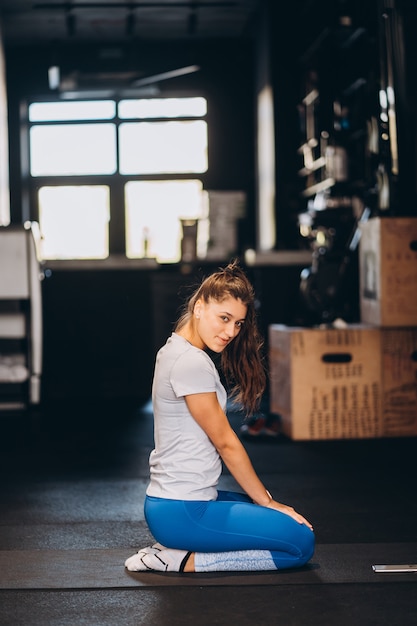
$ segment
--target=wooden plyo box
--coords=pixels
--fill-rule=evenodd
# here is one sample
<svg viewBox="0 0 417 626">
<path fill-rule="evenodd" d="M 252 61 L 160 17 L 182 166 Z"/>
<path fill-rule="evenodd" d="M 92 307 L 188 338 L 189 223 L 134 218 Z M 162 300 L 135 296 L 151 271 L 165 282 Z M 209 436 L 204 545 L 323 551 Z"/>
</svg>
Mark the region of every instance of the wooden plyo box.
<svg viewBox="0 0 417 626">
<path fill-rule="evenodd" d="M 295 440 L 312 440 L 358 438 L 373 438 L 383 436 L 383 425 L 381 411 L 381 337 L 380 330 L 371 326 L 352 325 L 344 329 L 324 329 L 292 327 L 277 324 L 269 326 L 270 411 L 281 416 L 283 433 Z"/>
<path fill-rule="evenodd" d="M 411 217 L 396 218 L 386 217 L 384 218 L 372 218 L 368 221 L 360 224 L 361 234 L 359 248 L 360 284 L 360 318 L 362 323 L 391 327 L 406 326 L 417 326 L 417 218 Z"/>
<path fill-rule="evenodd" d="M 405 436 L 417 436 L 417 327 L 390 329 L 385 328 L 381 330 L 382 370 L 383 393 L 382 412 L 384 436 L 390 437 Z"/>
</svg>

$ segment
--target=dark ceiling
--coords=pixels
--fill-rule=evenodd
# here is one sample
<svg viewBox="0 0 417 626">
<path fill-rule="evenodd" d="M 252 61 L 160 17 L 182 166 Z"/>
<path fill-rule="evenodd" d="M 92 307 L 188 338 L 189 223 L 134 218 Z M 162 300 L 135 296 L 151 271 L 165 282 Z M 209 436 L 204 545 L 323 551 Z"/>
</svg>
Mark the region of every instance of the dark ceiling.
<svg viewBox="0 0 417 626">
<path fill-rule="evenodd" d="M 232 38 L 249 36 L 257 9 L 263 0 L 185 0 L 181 1 L 175 0 L 92 0 L 88 2 L 81 0 L 0 0 L 0 11 L 4 41 L 6 45 L 13 45 L 69 41 L 84 42 L 120 41 L 129 38 L 136 41 L 175 40 L 185 41 L 195 39 Z"/>
<path fill-rule="evenodd" d="M 57 0 L 0 0 L 0 23 L 6 45 L 62 43 L 74 43 L 117 42 L 131 40 L 136 42 L 163 41 L 188 41 L 210 39 L 242 38 L 251 36 L 258 11 L 263 4 L 274 0 Z M 360 15 L 365 12 L 364 8 L 374 6 L 375 15 L 385 7 L 396 6 L 404 13 L 406 22 L 415 24 L 417 17 L 417 0 L 345 0 L 289 0 L 288 4 L 280 4 L 280 12 L 285 13 L 285 8 L 291 6 L 294 18 L 308 29 L 315 20 L 322 21 L 345 10 L 352 11 Z"/>
</svg>

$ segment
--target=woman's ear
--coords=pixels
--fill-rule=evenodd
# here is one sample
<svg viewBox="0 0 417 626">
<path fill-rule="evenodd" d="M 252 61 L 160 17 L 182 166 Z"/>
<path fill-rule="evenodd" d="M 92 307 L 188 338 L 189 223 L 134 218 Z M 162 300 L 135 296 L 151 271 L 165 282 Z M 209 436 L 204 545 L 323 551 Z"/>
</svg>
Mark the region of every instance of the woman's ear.
<svg viewBox="0 0 417 626">
<path fill-rule="evenodd" d="M 197 300 L 195 304 L 193 313 L 196 318 L 199 319 L 201 311 L 201 300 Z"/>
</svg>

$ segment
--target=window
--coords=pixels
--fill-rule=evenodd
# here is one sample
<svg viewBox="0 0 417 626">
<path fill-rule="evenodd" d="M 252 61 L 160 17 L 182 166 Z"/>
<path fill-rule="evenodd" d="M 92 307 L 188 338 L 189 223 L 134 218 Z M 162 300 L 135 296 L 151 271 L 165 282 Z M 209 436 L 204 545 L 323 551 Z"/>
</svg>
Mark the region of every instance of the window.
<svg viewBox="0 0 417 626">
<path fill-rule="evenodd" d="M 190 220 L 203 219 L 205 216 L 202 184 L 199 180 L 174 181 L 148 181 L 140 182 L 132 181 L 126 184 L 126 229 L 127 257 L 132 258 L 154 257 L 159 262 L 174 262 L 179 260 L 182 235 L 181 220 Z"/>
<path fill-rule="evenodd" d="M 206 137 L 206 123 L 199 121 L 183 121 L 181 122 L 145 122 L 121 124 L 119 130 L 120 152 L 120 173 L 125 174 L 180 173 L 192 172 L 197 174 L 207 170 Z"/>
<path fill-rule="evenodd" d="M 110 215 L 109 208 L 109 188 L 105 186 L 72 186 L 42 187 L 39 191 L 39 221 L 42 231 L 42 256 L 47 259 L 71 259 L 94 258 L 100 259 L 108 257 L 108 224 Z"/>
<path fill-rule="evenodd" d="M 115 128 L 113 124 L 76 124 L 69 126 L 50 125 L 32 127 L 30 133 L 30 148 L 31 176 L 66 176 L 104 174 L 113 174 L 116 170 L 116 143 Z"/>
<path fill-rule="evenodd" d="M 177 262 L 181 258 L 182 220 L 204 220 L 206 202 L 201 176 L 208 169 L 207 104 L 203 97 L 188 98 L 166 98 L 57 102 L 35 102 L 29 105 L 29 149 L 31 184 L 36 191 L 38 216 L 42 239 L 41 253 L 44 259 L 103 259 L 122 250 L 127 258 L 154 258 L 160 262 Z M 124 225 L 125 229 L 111 227 L 116 221 Z"/>
</svg>

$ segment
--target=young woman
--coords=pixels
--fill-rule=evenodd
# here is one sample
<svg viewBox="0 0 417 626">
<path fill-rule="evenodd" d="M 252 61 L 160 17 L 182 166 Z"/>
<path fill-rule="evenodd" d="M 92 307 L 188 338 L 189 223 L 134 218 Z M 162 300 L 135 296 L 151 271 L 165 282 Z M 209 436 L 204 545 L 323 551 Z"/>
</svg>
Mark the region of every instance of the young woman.
<svg viewBox="0 0 417 626">
<path fill-rule="evenodd" d="M 205 279 L 190 299 L 170 338 L 157 354 L 152 393 L 155 447 L 150 456 L 150 482 L 147 489 L 144 508 L 147 524 L 158 543 L 143 549 L 126 560 L 125 567 L 132 572 L 150 570 L 192 572 L 238 570 L 267 570 L 300 567 L 312 557 L 314 550 L 314 535 L 311 524 L 291 507 L 275 500 L 258 477 L 240 440 L 230 425 L 226 415 L 226 392 L 214 363 L 206 350 L 221 354 L 221 368 L 234 400 L 250 414 L 258 407 L 265 385 L 265 375 L 261 355 L 262 342 L 257 329 L 253 287 L 236 261 Z M 222 460 L 245 494 L 217 490 L 222 467 Z"/>
</svg>

